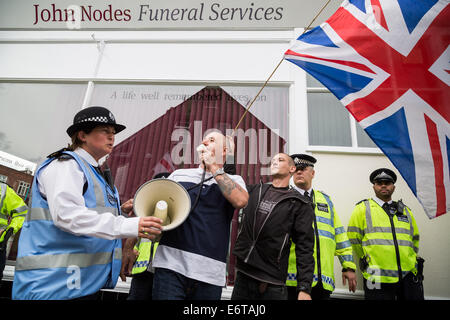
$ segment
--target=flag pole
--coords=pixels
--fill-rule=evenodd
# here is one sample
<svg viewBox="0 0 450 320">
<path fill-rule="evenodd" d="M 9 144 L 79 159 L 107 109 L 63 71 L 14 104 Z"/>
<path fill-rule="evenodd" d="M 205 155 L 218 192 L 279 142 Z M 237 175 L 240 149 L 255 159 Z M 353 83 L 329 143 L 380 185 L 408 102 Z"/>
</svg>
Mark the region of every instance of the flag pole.
<svg viewBox="0 0 450 320">
<path fill-rule="evenodd" d="M 259 96 L 273 75 L 277 70 L 283 61 L 284 59 L 284 55 L 282 58 L 276 66 L 275 68 L 264 83 L 263 85 L 247 107 L 244 113 L 239 120 L 231 135 L 231 137 L 233 137 L 237 129 L 240 125 L 242 121 L 255 101 Z M 302 35 L 307 31 L 317 18 L 328 5 L 331 1 L 332 0 L 328 0 L 325 4 L 315 16 L 309 24 L 304 30 L 302 34 L 300 35 Z"/>
</svg>

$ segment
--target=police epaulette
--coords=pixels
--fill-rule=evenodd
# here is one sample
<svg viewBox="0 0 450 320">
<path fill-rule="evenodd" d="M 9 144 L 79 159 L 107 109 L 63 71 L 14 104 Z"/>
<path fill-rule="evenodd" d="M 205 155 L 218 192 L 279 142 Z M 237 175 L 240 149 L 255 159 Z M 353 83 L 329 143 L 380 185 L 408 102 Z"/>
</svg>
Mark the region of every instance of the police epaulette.
<svg viewBox="0 0 450 320">
<path fill-rule="evenodd" d="M 398 209 L 399 212 L 403 213 L 403 211 L 405 207 L 409 209 L 410 212 L 411 210 L 407 205 L 403 203 L 402 199 L 400 199 L 397 203 L 398 207 L 399 211 Z"/>
<path fill-rule="evenodd" d="M 63 153 L 65 151 L 71 151 L 71 150 L 67 148 L 63 148 L 59 150 L 52 153 L 47 156 L 47 158 L 55 158 L 59 160 L 67 160 L 73 158 Z"/>
<path fill-rule="evenodd" d="M 355 206 L 367 200 L 369 199 L 364 199 L 360 201 L 355 204 Z"/>
<path fill-rule="evenodd" d="M 320 190 L 317 190 L 325 196 L 330 198 L 330 196 L 324 192 Z"/>
</svg>

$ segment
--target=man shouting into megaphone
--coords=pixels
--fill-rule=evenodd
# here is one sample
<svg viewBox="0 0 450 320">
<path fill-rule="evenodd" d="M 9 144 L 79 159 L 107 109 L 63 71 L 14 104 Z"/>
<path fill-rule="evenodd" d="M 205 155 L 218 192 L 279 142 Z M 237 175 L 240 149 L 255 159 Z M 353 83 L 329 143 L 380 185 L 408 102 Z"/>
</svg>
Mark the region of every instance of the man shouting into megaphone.
<svg viewBox="0 0 450 320">
<path fill-rule="evenodd" d="M 218 132 L 210 132 L 204 139 L 198 149 L 201 165 L 197 168 L 176 170 L 167 178 L 178 182 L 189 191 L 192 207 L 190 214 L 184 223 L 175 229 L 164 232 L 154 258 L 153 265 L 155 269 L 153 289 L 153 300 L 220 300 L 221 292 L 226 280 L 226 261 L 230 232 L 230 224 L 235 210 L 247 206 L 248 194 L 242 177 L 225 173 L 223 168 L 226 158 L 234 149 L 233 141 Z"/>
</svg>

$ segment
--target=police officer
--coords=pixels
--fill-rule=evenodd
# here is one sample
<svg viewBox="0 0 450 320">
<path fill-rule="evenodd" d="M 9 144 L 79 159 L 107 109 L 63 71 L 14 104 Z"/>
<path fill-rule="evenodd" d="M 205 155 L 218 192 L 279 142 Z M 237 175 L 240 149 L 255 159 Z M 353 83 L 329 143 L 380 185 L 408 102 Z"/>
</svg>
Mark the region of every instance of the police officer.
<svg viewBox="0 0 450 320">
<path fill-rule="evenodd" d="M 96 299 L 101 288 L 114 288 L 119 276 L 121 264 L 121 238 L 136 236 L 154 238 L 154 234 L 160 234 L 162 220 L 153 217 L 127 218 L 122 215 L 122 211 L 131 211 L 132 205 L 129 200 L 121 206 L 118 192 L 113 184 L 111 175 L 104 175 L 99 168 L 100 161 L 112 151 L 116 134 L 125 129 L 123 125 L 117 124 L 112 113 L 104 107 L 96 106 L 83 109 L 76 114 L 72 124 L 66 131 L 72 140 L 72 145 L 68 148 L 53 153 L 37 168 L 33 183 L 31 208 L 24 223 L 19 241 L 13 288 L 13 299 L 56 299 L 60 300 L 81 298 L 86 299 Z"/>
<path fill-rule="evenodd" d="M 375 197 L 357 202 L 350 219 L 347 232 L 354 251 L 360 259 L 360 266 L 363 274 L 365 298 L 369 300 L 424 300 L 422 280 L 423 259 L 418 258 L 419 240 L 419 232 L 413 215 L 410 209 L 400 200 L 396 202 L 392 200 L 392 195 L 395 189 L 396 175 L 393 171 L 387 168 L 380 168 L 370 173 L 370 181 L 373 185 Z"/>
<path fill-rule="evenodd" d="M 6 252 L 8 239 L 14 234 L 16 234 L 21 228 L 28 210 L 27 206 L 22 198 L 16 194 L 14 190 L 5 183 L 1 182 L 0 185 L 0 281 L 2 278 L 6 262 Z"/>
<path fill-rule="evenodd" d="M 313 300 L 321 300 L 328 299 L 335 288 L 334 269 L 334 256 L 338 256 L 340 262 L 342 266 L 342 278 L 344 286 L 348 281 L 349 291 L 356 291 L 356 276 L 355 274 L 356 266 L 353 260 L 351 245 L 348 239 L 344 228 L 335 210 L 334 204 L 326 193 L 313 189 L 312 182 L 315 175 L 314 165 L 317 160 L 312 156 L 305 154 L 293 154 L 291 156 L 296 166 L 296 171 L 293 176 L 294 188 L 302 194 L 309 198 L 313 204 L 315 216 L 314 217 L 313 226 L 315 237 L 314 255 L 315 261 L 315 268 L 313 277 L 312 292 L 311 296 Z M 295 297 L 294 289 L 296 285 L 295 272 L 295 245 L 291 244 L 290 262 L 287 282 L 289 297 Z"/>
</svg>

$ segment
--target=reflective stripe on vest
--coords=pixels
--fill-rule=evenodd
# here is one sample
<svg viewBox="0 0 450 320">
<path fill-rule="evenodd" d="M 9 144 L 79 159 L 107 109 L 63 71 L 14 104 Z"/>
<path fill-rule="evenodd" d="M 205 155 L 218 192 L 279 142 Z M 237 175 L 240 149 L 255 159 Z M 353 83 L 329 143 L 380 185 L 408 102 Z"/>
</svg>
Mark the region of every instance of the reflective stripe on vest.
<svg viewBox="0 0 450 320">
<path fill-rule="evenodd" d="M 20 196 L 15 193 L 13 189 L 8 186 L 7 184 L 0 182 L 0 243 L 4 241 L 5 234 L 2 234 L 4 230 L 8 229 L 12 229 L 13 233 L 15 234 L 19 231 L 23 224 L 26 215 L 28 210 L 28 207 Z"/>
<path fill-rule="evenodd" d="M 371 213 L 370 204 L 369 200 L 364 200 L 365 208 L 366 208 L 365 212 L 367 228 L 366 234 L 367 233 L 385 232 L 389 233 L 392 231 L 390 227 L 375 227 L 373 226 Z M 408 230 L 401 228 L 395 228 L 397 234 L 398 233 L 408 233 L 411 235 L 411 239 L 414 235 L 414 231 L 413 229 L 411 217 L 408 210 L 407 210 L 405 206 L 404 212 L 406 212 L 410 226 L 409 230 Z"/>
<path fill-rule="evenodd" d="M 114 288 L 120 272 L 121 260 L 121 239 L 109 240 L 88 236 L 77 236 L 56 227 L 52 220 L 47 201 L 40 194 L 37 181 L 40 171 L 54 159 L 49 159 L 40 166 L 36 172 L 33 184 L 32 208 L 30 209 L 20 237 L 13 286 L 13 299 L 71 299 L 88 295 L 94 293 L 103 288 Z M 66 152 L 78 163 L 88 183 L 88 188 L 83 196 L 87 207 L 100 213 L 109 212 L 117 216 L 119 212 L 119 197 L 116 189 L 112 190 L 98 173 L 85 161 L 72 152 Z"/>
<path fill-rule="evenodd" d="M 30 221 L 43 220 L 52 221 L 52 217 L 50 212 L 49 209 L 45 208 L 33 208 L 33 209 L 32 213 L 27 215 L 26 217 L 26 221 Z M 102 214 L 107 212 L 111 213 L 113 211 L 114 214 L 117 215 L 117 209 L 114 210 L 112 207 L 98 207 L 94 209 L 97 213 Z"/>
<path fill-rule="evenodd" d="M 365 213 L 367 227 L 365 231 L 367 234 L 376 233 L 392 233 L 392 227 L 374 227 L 373 225 L 370 204 L 369 200 L 364 200 L 365 208 L 366 208 Z M 411 237 L 411 241 L 398 240 L 398 244 L 401 246 L 407 246 L 412 248 L 417 254 L 418 248 L 415 247 L 412 241 L 414 238 L 414 231 L 411 217 L 408 211 L 405 206 L 404 212 L 408 218 L 410 228 L 406 229 L 397 227 L 395 229 L 396 234 L 409 234 Z M 395 241 L 387 239 L 369 239 L 362 242 L 362 246 L 379 245 L 388 245 L 393 246 Z"/>
<path fill-rule="evenodd" d="M 2 183 L 0 183 L 0 192 L 1 190 L 0 197 L 0 234 L 5 230 L 8 223 L 8 216 L 2 213 L 2 209 L 4 204 L 4 200 L 6 196 L 6 184 Z"/>
<path fill-rule="evenodd" d="M 49 255 L 27 256 L 18 260 L 15 267 L 16 270 L 28 270 L 49 268 L 49 262 L 51 262 L 51 268 L 61 268 L 75 265 L 81 268 L 99 264 L 106 264 L 111 263 L 113 259 L 122 259 L 122 253 L 120 248 L 115 248 L 113 257 L 110 252 L 86 253 L 75 253 L 67 254 Z"/>
<path fill-rule="evenodd" d="M 408 228 L 402 228 L 394 223 L 394 227 L 388 226 L 374 226 L 373 216 L 371 208 L 371 204 L 369 200 L 364 200 L 366 227 L 364 230 L 354 226 L 348 226 L 348 232 L 358 233 L 362 236 L 362 240 L 358 239 L 352 239 L 352 243 L 362 246 L 368 262 L 368 266 L 367 270 L 362 270 L 364 278 L 372 282 L 393 283 L 398 281 L 400 275 L 398 265 L 400 266 L 402 278 L 409 272 L 416 273 L 416 255 L 418 248 L 414 246 L 413 240 L 418 239 L 418 236 L 414 236 L 414 228 L 411 215 L 409 211 L 405 206 L 403 213 L 408 219 L 409 224 Z M 386 220 L 390 220 L 387 213 L 377 204 L 379 211 L 383 220 L 378 221 L 378 223 Z M 393 230 L 394 229 L 399 252 L 402 257 L 399 262 L 397 260 Z M 399 240 L 399 236 L 404 238 Z M 387 237 L 392 237 L 392 239 L 387 239 Z"/>
<path fill-rule="evenodd" d="M 1 190 L 0 199 L 0 209 L 3 208 L 4 202 L 6 196 L 7 186 L 5 183 L 0 183 L 0 192 Z M 4 217 L 6 218 L 7 217 L 3 215 L 3 217 Z M 1 215 L 1 211 L 0 213 Z"/>
<path fill-rule="evenodd" d="M 139 244 L 134 248 L 139 251 L 139 255 L 134 264 L 133 263 L 132 275 L 141 273 L 145 271 L 152 271 L 147 269 L 149 269 L 150 261 L 153 259 L 150 259 L 151 249 L 153 243 L 151 240 L 144 238 L 140 238 Z M 153 258 L 155 254 L 158 244 L 159 243 L 154 243 L 153 250 Z"/>
<path fill-rule="evenodd" d="M 344 227 L 341 225 L 340 220 L 335 214 L 334 206 L 330 198 L 322 192 L 314 190 L 314 199 L 316 204 L 315 209 L 316 220 L 318 225 L 318 231 L 320 243 L 321 257 L 321 277 L 323 285 L 326 290 L 333 291 L 335 287 L 334 276 L 334 256 L 337 255 L 340 262 L 343 267 L 349 267 L 356 270 L 356 266 L 353 261 L 352 249 L 351 244 L 347 237 Z M 297 286 L 295 250 L 295 246 L 292 242 L 289 259 L 288 274 L 286 284 L 287 286 Z M 314 251 L 315 267 L 312 286 L 315 286 L 318 281 L 317 258 L 317 249 L 315 244 Z"/>
</svg>

